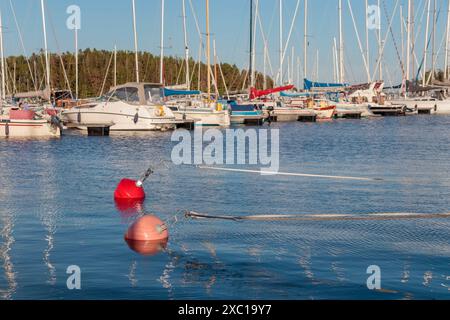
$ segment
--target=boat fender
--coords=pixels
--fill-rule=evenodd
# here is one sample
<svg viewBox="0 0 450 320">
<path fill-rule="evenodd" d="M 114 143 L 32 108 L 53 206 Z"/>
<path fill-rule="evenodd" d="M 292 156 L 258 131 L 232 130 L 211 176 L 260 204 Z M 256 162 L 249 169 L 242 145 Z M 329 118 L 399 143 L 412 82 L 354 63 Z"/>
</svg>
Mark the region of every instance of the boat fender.
<svg viewBox="0 0 450 320">
<path fill-rule="evenodd" d="M 437 112 L 437 105 L 434 106 L 434 111 Z"/>
<path fill-rule="evenodd" d="M 9 121 L 6 121 L 5 128 L 5 135 L 8 137 L 10 133 L 9 126 Z"/>
<path fill-rule="evenodd" d="M 140 114 L 136 113 L 133 120 L 134 123 L 137 124 L 139 120 L 139 115 Z"/>
<path fill-rule="evenodd" d="M 79 110 L 77 117 L 78 124 L 79 123 L 81 123 L 81 113 Z"/>
<path fill-rule="evenodd" d="M 62 122 L 58 116 L 52 116 L 51 119 L 51 124 L 54 126 L 59 128 L 62 133 L 63 130 L 63 126 Z"/>
</svg>

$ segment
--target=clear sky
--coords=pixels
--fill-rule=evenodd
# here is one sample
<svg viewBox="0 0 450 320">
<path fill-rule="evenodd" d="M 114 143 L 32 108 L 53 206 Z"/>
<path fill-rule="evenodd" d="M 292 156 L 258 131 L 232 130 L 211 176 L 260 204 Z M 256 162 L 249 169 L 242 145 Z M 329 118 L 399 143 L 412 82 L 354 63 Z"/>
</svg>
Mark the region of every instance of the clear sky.
<svg viewBox="0 0 450 320">
<path fill-rule="evenodd" d="M 119 49 L 133 49 L 132 14 L 131 0 L 46 0 L 49 47 L 52 52 L 74 50 L 74 33 L 66 28 L 67 6 L 75 4 L 81 8 L 82 22 L 79 38 L 80 48 L 112 49 L 116 44 Z M 216 40 L 219 59 L 223 62 L 235 63 L 240 67 L 248 67 L 249 25 L 249 0 L 210 0 L 211 32 Z M 309 0 L 308 23 L 308 77 L 325 81 L 333 81 L 333 39 L 338 37 L 338 0 Z M 139 48 L 159 54 L 161 8 L 161 0 L 136 0 L 137 12 L 137 24 L 139 36 Z M 25 46 L 28 54 L 43 47 L 43 38 L 40 5 L 40 0 L 13 0 Z M 367 76 L 350 13 L 347 0 L 343 0 L 346 80 L 352 83 L 366 81 Z M 182 0 L 166 0 L 165 31 L 166 55 L 184 56 L 182 17 Z M 275 71 L 279 69 L 279 0 L 259 0 L 262 23 L 268 40 L 272 66 Z M 17 29 L 11 12 L 10 0 L 0 0 L 0 6 L 3 16 L 5 51 L 8 56 L 22 53 Z M 388 36 L 384 59 L 384 78 L 389 85 L 400 81 L 402 73 L 392 37 Z M 304 7 L 305 0 L 301 0 L 299 13 L 295 23 L 287 55 L 291 55 L 291 46 L 295 47 L 295 69 L 294 80 L 297 76 L 297 57 L 303 65 Z M 438 20 L 436 36 L 437 66 L 443 67 L 445 47 L 444 41 L 447 17 L 447 0 L 437 0 Z M 416 52 L 419 63 L 423 58 L 426 15 L 424 8 L 427 0 L 415 0 L 416 30 Z M 188 0 L 186 0 L 189 44 L 192 56 L 197 60 L 200 40 Z M 350 0 L 363 47 L 365 48 L 365 9 L 364 0 Z M 402 40 L 400 24 L 400 5 L 406 20 L 407 0 L 398 0 L 399 5 L 392 23 L 392 29 L 399 54 L 402 55 Z M 296 6 L 297 0 L 283 0 L 284 32 L 284 41 L 286 41 Z M 381 14 L 382 18 L 382 38 L 385 39 L 389 24 L 385 11 L 390 19 L 397 0 L 382 0 Z M 205 0 L 191 0 L 198 18 L 201 32 L 205 33 Z M 376 31 L 370 31 L 370 68 L 372 74 L 376 63 L 377 53 Z M 263 70 L 263 46 L 260 29 L 258 27 L 256 45 L 256 63 L 259 70 Z M 319 74 L 317 77 L 317 50 L 319 54 Z M 378 0 L 369 0 L 369 5 L 376 4 Z M 285 75 L 287 79 L 287 57 L 286 55 Z M 386 10 L 382 3 L 386 2 Z M 303 71 L 299 77 L 303 78 Z"/>
</svg>

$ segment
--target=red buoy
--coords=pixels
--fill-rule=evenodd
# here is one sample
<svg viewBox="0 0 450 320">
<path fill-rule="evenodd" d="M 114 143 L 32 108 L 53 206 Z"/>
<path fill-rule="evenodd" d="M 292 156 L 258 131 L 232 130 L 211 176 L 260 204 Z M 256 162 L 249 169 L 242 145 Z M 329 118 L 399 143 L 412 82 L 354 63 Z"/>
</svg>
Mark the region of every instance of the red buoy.
<svg viewBox="0 0 450 320">
<path fill-rule="evenodd" d="M 145 199 L 145 192 L 142 186 L 142 182 L 129 179 L 123 179 L 119 184 L 116 189 L 114 194 L 114 198 L 117 200 L 122 200 L 126 199 L 131 200 L 129 199 L 136 200 L 141 200 Z"/>
<path fill-rule="evenodd" d="M 163 221 L 156 217 L 151 215 L 147 215 L 134 222 L 130 227 L 125 235 L 125 239 L 128 241 L 157 241 L 155 242 L 168 240 L 169 236 L 166 224 Z"/>
</svg>

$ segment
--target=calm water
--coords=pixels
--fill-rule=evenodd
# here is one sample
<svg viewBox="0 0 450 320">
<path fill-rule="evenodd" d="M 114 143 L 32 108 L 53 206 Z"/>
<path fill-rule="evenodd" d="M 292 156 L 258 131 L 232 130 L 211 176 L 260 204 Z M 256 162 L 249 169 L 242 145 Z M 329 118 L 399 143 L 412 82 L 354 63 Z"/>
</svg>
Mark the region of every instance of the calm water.
<svg viewBox="0 0 450 320">
<path fill-rule="evenodd" d="M 450 299 L 450 220 L 369 221 L 351 222 L 253 222 L 193 221 L 182 219 L 170 228 L 171 238 L 166 251 L 154 256 L 142 256 L 131 250 L 123 240 L 124 232 L 137 216 L 119 212 L 112 199 L 114 188 L 122 177 L 138 177 L 149 164 L 169 160 L 172 148 L 171 133 L 152 133 L 141 135 L 116 135 L 105 138 L 90 138 L 72 133 L 59 140 L 38 141 L 0 140 L 0 299 L 348 299 Z M 272 177 L 238 173 L 206 171 L 192 167 L 159 164 L 155 175 L 146 184 L 145 212 L 155 214 L 164 219 L 170 219 L 180 210 L 194 210 L 211 214 L 245 215 L 250 214 L 309 214 L 399 212 L 442 213 L 450 211 L 450 117 L 430 117 L 426 116 L 313 124 L 292 123 L 273 125 L 281 130 L 281 171 L 333 175 L 345 175 L 384 178 L 383 182 L 336 181 L 294 177 Z M 382 292 L 368 291 L 366 268 L 377 264 L 382 270 Z M 68 291 L 66 267 L 77 264 L 82 270 L 82 291 Z"/>
</svg>

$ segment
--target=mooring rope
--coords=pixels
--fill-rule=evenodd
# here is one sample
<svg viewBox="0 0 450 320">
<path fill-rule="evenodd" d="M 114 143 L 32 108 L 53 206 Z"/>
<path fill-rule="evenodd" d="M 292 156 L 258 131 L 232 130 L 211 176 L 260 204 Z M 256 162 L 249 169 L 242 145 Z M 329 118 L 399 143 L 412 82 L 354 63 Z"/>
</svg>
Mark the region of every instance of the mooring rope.
<svg viewBox="0 0 450 320">
<path fill-rule="evenodd" d="M 433 214 L 415 213 L 382 213 L 360 214 L 321 214 L 289 215 L 262 215 L 240 216 L 228 216 L 203 214 L 192 211 L 188 211 L 184 214 L 186 218 L 196 220 L 223 220 L 239 222 L 240 221 L 288 221 L 366 221 L 389 220 L 436 219 L 450 219 L 450 213 Z"/>
<path fill-rule="evenodd" d="M 344 176 L 322 175 L 315 174 L 293 173 L 280 172 L 260 170 L 254 170 L 236 169 L 216 167 L 200 166 L 199 165 L 198 169 L 217 171 L 231 172 L 242 173 L 247 173 L 267 175 L 280 176 L 292 176 L 296 177 L 317 178 L 325 179 L 344 180 L 364 181 L 377 182 L 384 181 L 383 179 L 377 178 L 358 177 Z"/>
</svg>

